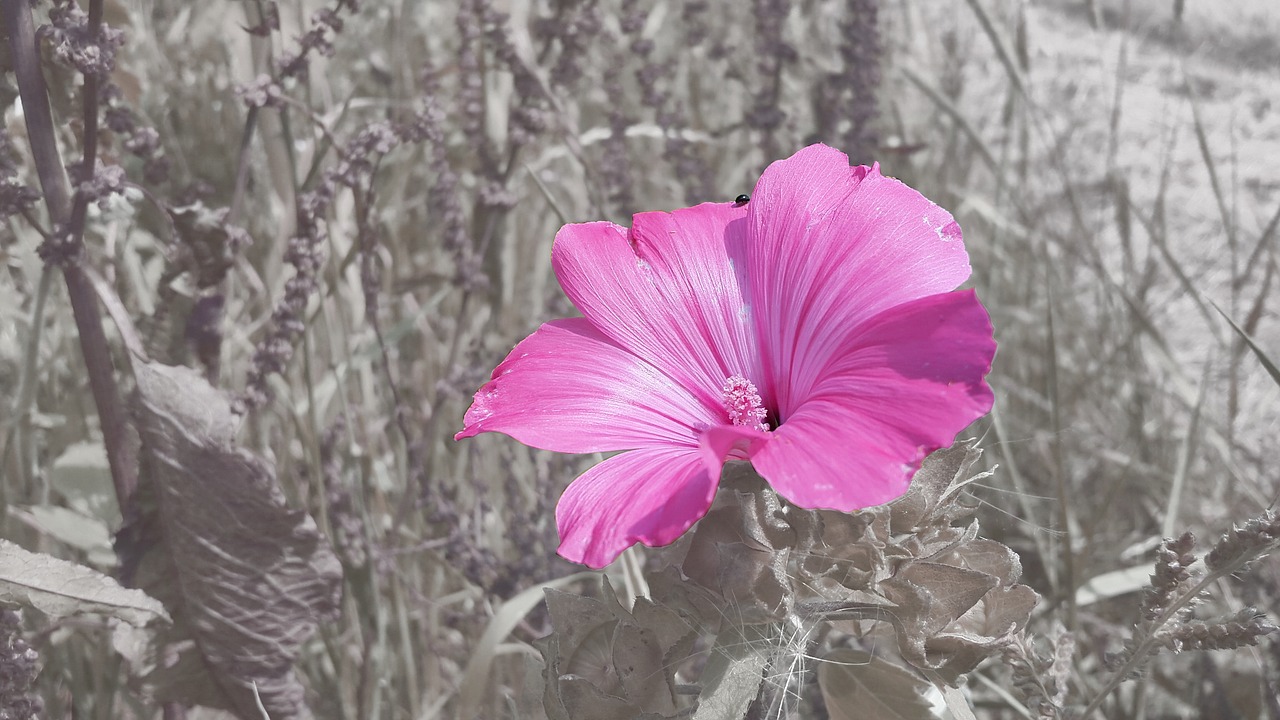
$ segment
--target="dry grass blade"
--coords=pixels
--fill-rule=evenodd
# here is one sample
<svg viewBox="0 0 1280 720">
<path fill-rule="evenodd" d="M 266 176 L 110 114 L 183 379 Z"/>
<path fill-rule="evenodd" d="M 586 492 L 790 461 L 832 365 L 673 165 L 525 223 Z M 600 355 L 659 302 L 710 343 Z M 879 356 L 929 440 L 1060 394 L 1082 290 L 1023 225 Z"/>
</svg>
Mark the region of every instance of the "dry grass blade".
<svg viewBox="0 0 1280 720">
<path fill-rule="evenodd" d="M 1184 67 L 1184 84 L 1192 112 L 1193 128 L 1201 158 L 1208 172 L 1213 196 L 1217 205 L 1230 248 L 1234 254 L 1238 247 L 1235 218 L 1229 207 L 1228 201 L 1217 170 L 1217 164 L 1213 156 L 1204 123 L 1201 114 L 1200 104 L 1196 91 L 1192 85 L 1189 75 Z"/>
<path fill-rule="evenodd" d="M 1181 286 L 1192 300 L 1220 344 L 1224 341 L 1217 331 L 1217 325 L 1213 322 L 1212 315 L 1205 300 L 1196 283 L 1188 274 L 1170 247 L 1165 236 L 1153 223 L 1134 208 L 1134 215 L 1144 227 L 1151 241 L 1156 247 Z"/>
<path fill-rule="evenodd" d="M 936 107 L 954 121 L 956 125 L 976 149 L 989 169 L 998 176 L 1001 171 L 1001 166 L 992 153 L 986 141 L 969 120 L 966 115 L 941 93 L 920 74 L 909 65 L 903 64 L 899 69 L 908 80 L 923 92 Z"/>
<path fill-rule="evenodd" d="M 1223 310 L 1214 303 L 1213 306 L 1231 326 L 1234 330 L 1253 352 L 1262 366 L 1273 380 L 1280 386 L 1280 368 L 1265 350 Z"/>
<path fill-rule="evenodd" d="M 1045 267 L 1047 299 L 1045 306 L 1047 349 L 1047 381 L 1052 426 L 1053 474 L 1058 501 L 1056 507 L 1060 534 L 1061 581 L 1056 588 L 1067 607 L 1067 628 L 1077 628 L 1077 610 L 1075 602 L 1075 590 L 1078 585 L 1076 552 L 1073 539 L 1079 535 L 1073 504 L 1069 496 L 1067 472 L 1062 446 L 1061 400 L 1059 382 L 1059 368 L 1060 362 L 1055 321 L 1055 294 L 1051 267 Z"/>
<path fill-rule="evenodd" d="M 1243 264 L 1243 271 L 1238 283 L 1246 282 L 1250 276 L 1253 269 L 1262 263 L 1260 261 L 1264 252 L 1268 250 L 1272 241 L 1277 235 L 1277 231 L 1280 227 L 1280 206 L 1276 211 L 1260 234 L 1258 239 L 1248 257 Z"/>
<path fill-rule="evenodd" d="M 1191 461 L 1200 432 L 1199 426 L 1202 411 L 1206 401 L 1210 382 L 1209 373 L 1212 363 L 1206 360 L 1204 375 L 1201 380 L 1199 392 L 1186 430 L 1179 447 L 1176 465 L 1161 526 L 1161 537 L 1173 537 L 1177 526 L 1181 503 Z"/>
<path fill-rule="evenodd" d="M 54 274 L 46 268 L 41 273 L 31 312 L 30 332 L 13 402 L 3 450 L 0 454 L 0 471 L 15 467 L 14 476 L 20 478 L 23 486 L 30 487 L 30 462 L 23 452 L 23 435 L 29 432 L 30 413 L 37 385 L 37 367 L 41 337 L 45 319 L 46 303 Z M 0 485 L 0 500 L 7 502 L 5 488 Z M 4 523 L 4 518 L 0 518 L 0 528 Z"/>
<path fill-rule="evenodd" d="M 1011 53 L 996 28 L 991 18 L 979 0 L 965 0 L 992 46 L 1010 82 L 1022 97 L 1029 98 L 1025 81 Z"/>
</svg>

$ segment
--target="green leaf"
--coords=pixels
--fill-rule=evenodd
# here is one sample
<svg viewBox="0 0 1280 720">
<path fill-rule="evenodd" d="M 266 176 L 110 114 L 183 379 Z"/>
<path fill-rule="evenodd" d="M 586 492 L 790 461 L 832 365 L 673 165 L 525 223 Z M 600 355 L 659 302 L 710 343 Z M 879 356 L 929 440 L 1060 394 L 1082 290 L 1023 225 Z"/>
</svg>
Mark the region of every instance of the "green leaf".
<svg viewBox="0 0 1280 720">
<path fill-rule="evenodd" d="M 116 555 L 112 547 L 110 531 L 102 520 L 71 509 L 57 506 L 46 505 L 23 508 L 11 507 L 10 513 L 64 544 L 85 553 L 90 565 L 102 569 L 110 569 L 116 565 Z"/>
<path fill-rule="evenodd" d="M 527 588 L 509 599 L 498 608 L 472 653 L 459 688 L 457 718 L 476 717 L 486 692 L 490 690 L 489 683 L 490 669 L 496 654 L 497 645 L 512 632 L 522 619 L 548 595 L 546 588 L 558 589 L 577 582 L 597 578 L 597 573 L 581 572 Z"/>
<path fill-rule="evenodd" d="M 819 684 L 831 720 L 936 720 L 933 704 L 926 696 L 932 686 L 907 668 L 858 650 L 839 648 L 825 655 L 818 669 Z"/>
<path fill-rule="evenodd" d="M 742 720 L 753 701 L 758 697 L 768 659 L 759 640 L 759 629 L 730 625 L 718 634 L 702 676 L 702 689 L 693 720 Z"/>
<path fill-rule="evenodd" d="M 71 506 L 80 511 L 99 518 L 111 526 L 118 526 L 121 520 L 104 446 L 99 443 L 77 443 L 69 446 L 52 464 L 49 475 L 49 481 L 53 488 L 64 497 Z"/>
<path fill-rule="evenodd" d="M 1149 586 L 1152 571 L 1150 562 L 1148 562 L 1137 565 L 1096 575 L 1077 588 L 1075 595 L 1076 607 L 1083 607 L 1118 596 L 1139 591 Z"/>
<path fill-rule="evenodd" d="M 0 603 L 13 603 L 36 609 L 54 619 L 85 613 L 96 613 L 116 618 L 133 625 L 142 626 L 159 619 L 169 622 L 170 618 L 161 603 L 140 590 L 123 588 L 113 579 L 92 569 L 47 555 L 30 552 L 16 544 L 0 538 Z"/>
<path fill-rule="evenodd" d="M 969 477 L 969 472 L 981 456 L 981 452 L 972 441 L 955 443 L 952 447 L 937 450 L 926 458 L 912 480 L 907 493 L 902 497 L 888 505 L 891 515 L 891 528 L 894 533 L 909 532 L 917 527 L 952 519 L 968 510 L 961 504 L 951 502 L 962 487 L 976 478 Z"/>
</svg>

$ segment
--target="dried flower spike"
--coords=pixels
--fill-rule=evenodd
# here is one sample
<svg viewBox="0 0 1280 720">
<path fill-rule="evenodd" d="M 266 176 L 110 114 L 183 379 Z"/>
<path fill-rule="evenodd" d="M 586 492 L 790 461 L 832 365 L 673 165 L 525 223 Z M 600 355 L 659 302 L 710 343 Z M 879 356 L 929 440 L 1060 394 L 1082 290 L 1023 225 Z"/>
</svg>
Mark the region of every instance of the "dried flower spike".
<svg viewBox="0 0 1280 720">
<path fill-rule="evenodd" d="M 27 643 L 22 635 L 21 615 L 11 610 L 0 610 L 0 718 L 18 720 L 34 720 L 42 709 L 42 701 L 30 692 L 38 671 L 39 656 Z"/>
<path fill-rule="evenodd" d="M 1256 645 L 1260 638 L 1278 630 L 1264 614 L 1253 607 L 1246 607 L 1229 617 L 1210 622 L 1199 621 L 1180 623 L 1159 634 L 1158 638 L 1164 646 L 1177 652 L 1185 650 L 1224 650 Z"/>
<path fill-rule="evenodd" d="M 1266 510 L 1261 516 L 1251 519 L 1242 525 L 1234 526 L 1215 546 L 1205 558 L 1206 567 L 1213 571 L 1228 568 L 1237 568 L 1273 550 L 1280 541 L 1280 516 L 1272 510 Z"/>
<path fill-rule="evenodd" d="M 1142 616 L 1148 622 L 1156 621 L 1184 589 L 1184 585 L 1190 578 L 1190 566 L 1196 561 L 1193 552 L 1195 544 L 1194 534 L 1187 532 L 1177 539 L 1167 538 L 1162 542 L 1150 585 L 1145 591 L 1142 602 Z"/>
<path fill-rule="evenodd" d="M 708 511 L 726 460 L 747 460 L 784 498 L 801 507 L 852 510 L 881 504 L 902 495 L 926 454 L 951 444 L 959 430 L 989 410 L 994 396 L 985 381 L 996 348 L 988 315 L 972 291 L 951 292 L 971 274 L 959 227 L 948 213 L 875 167 L 850 167 L 845 154 L 817 144 L 767 168 L 745 205 L 709 203 L 671 213 L 638 213 L 630 230 L 605 222 L 570 225 L 558 232 L 551 258 L 560 284 L 585 317 L 549 322 L 516 346 L 476 395 L 458 439 L 496 430 L 531 446 L 563 452 L 622 452 L 597 465 L 571 484 L 556 509 L 563 557 L 595 567 L 606 565 L 636 541 L 655 546 L 672 542 Z"/>
</svg>

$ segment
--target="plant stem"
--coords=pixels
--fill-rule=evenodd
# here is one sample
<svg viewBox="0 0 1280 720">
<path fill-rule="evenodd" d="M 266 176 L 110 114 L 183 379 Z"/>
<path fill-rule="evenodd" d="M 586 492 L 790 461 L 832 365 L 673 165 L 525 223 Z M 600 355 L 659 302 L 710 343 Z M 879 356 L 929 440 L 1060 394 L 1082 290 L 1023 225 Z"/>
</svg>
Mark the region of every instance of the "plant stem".
<svg viewBox="0 0 1280 720">
<path fill-rule="evenodd" d="M 1078 717 L 1086 718 L 1099 709 L 1103 701 L 1135 670 L 1147 661 L 1149 655 L 1155 644 L 1156 632 L 1188 604 L 1198 597 L 1213 583 L 1219 579 L 1236 571 L 1248 561 L 1252 557 L 1209 572 L 1190 589 L 1179 597 L 1153 622 L 1141 630 L 1143 636 L 1122 667 L 1117 670 Z"/>
<path fill-rule="evenodd" d="M 30 4 L 24 0 L 0 0 L 16 75 L 32 152 L 54 233 L 54 242 L 67 242 L 73 251 L 61 268 L 66 282 L 91 390 L 98 413 L 114 486 L 120 506 L 125 507 L 137 483 L 137 468 L 135 454 L 128 435 L 128 419 L 116 380 L 114 367 L 102 323 L 95 291 L 84 271 L 83 235 L 87 213 L 88 198 L 78 194 L 73 200 L 58 149 L 46 85 L 41 71 Z M 87 74 L 83 89 L 84 127 L 82 179 L 92 179 L 96 162 L 98 123 L 98 76 Z M 103 0 L 91 0 L 89 10 L 89 35 L 96 36 L 102 20 Z"/>
</svg>

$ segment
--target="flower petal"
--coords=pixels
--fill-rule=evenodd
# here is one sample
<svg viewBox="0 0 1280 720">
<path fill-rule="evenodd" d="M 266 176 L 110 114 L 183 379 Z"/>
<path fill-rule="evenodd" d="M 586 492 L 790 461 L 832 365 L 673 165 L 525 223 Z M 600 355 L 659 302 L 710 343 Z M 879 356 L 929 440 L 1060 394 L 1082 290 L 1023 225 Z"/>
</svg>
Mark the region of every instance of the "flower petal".
<svg viewBox="0 0 1280 720">
<path fill-rule="evenodd" d="M 553 265 L 562 288 L 582 313 L 608 337 L 670 375 L 713 408 L 721 407 L 724 380 L 733 375 L 757 377 L 758 353 L 743 287 L 746 270 L 745 210 L 726 203 L 709 203 L 671 213 L 637 213 L 630 231 L 610 223 L 591 223 L 565 226 L 557 235 L 552 252 Z"/>
<path fill-rule="evenodd" d="M 803 507 L 848 511 L 885 503 L 901 495 L 926 454 L 952 443 L 957 433 L 991 409 L 993 393 L 985 381 L 996 348 L 988 315 L 972 290 L 925 297 L 885 311 L 850 334 L 836 361 L 823 369 L 811 395 L 803 399 L 750 458 L 754 466 L 784 497 Z"/>
<path fill-rule="evenodd" d="M 714 498 L 720 474 L 718 466 L 710 470 L 698 450 L 683 448 L 647 448 L 615 455 L 596 465 L 571 483 L 559 501 L 556 513 L 561 543 L 558 553 L 567 559 L 598 569 L 610 563 L 624 550 L 637 542 L 658 547 L 673 542 L 707 512 Z"/>
<path fill-rule="evenodd" d="M 749 256 L 751 299 L 768 375 L 763 381 L 783 409 L 809 393 L 818 378 L 807 371 L 822 367 L 839 350 L 844 332 L 884 310 L 914 299 L 953 290 L 971 274 L 960 231 L 950 214 L 897 180 L 880 175 L 878 166 L 851 168 L 844 153 L 816 144 L 770 166 L 760 178 L 749 205 Z"/>
<path fill-rule="evenodd" d="M 729 425 L 708 427 L 700 436 L 700 450 L 708 467 L 715 467 L 714 463 L 718 462 L 722 463 L 728 459 L 747 460 L 759 452 L 761 448 L 771 440 L 774 434 L 749 427 Z"/>
<path fill-rule="evenodd" d="M 723 421 L 671 379 L 604 336 L 587 319 L 575 318 L 548 322 L 515 347 L 477 394 L 464 419 L 464 429 L 455 436 L 455 440 L 490 431 L 502 432 L 529 446 L 569 453 L 602 452 L 653 446 L 698 447 L 698 429 Z"/>
</svg>

